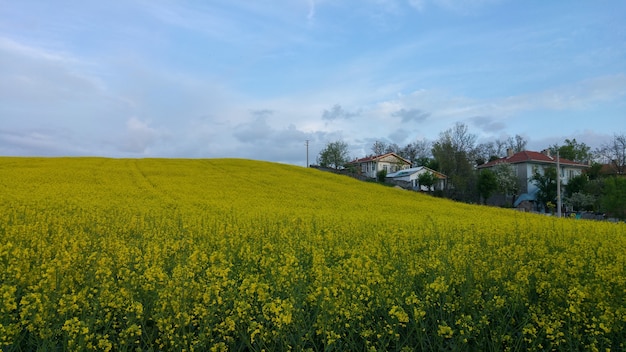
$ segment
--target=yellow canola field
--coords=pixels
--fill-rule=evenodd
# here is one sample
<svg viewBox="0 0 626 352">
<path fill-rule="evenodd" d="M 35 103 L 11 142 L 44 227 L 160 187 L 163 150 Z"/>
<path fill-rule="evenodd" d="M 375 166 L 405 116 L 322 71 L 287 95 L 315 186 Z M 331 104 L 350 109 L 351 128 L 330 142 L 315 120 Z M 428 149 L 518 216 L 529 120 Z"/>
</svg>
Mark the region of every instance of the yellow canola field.
<svg viewBox="0 0 626 352">
<path fill-rule="evenodd" d="M 626 335 L 626 225 L 557 218 L 458 203 L 300 167 L 256 161 L 231 159 L 0 158 L 0 350 L 135 350 L 235 351 L 432 350 L 470 351 L 569 350 L 625 350 Z"/>
</svg>

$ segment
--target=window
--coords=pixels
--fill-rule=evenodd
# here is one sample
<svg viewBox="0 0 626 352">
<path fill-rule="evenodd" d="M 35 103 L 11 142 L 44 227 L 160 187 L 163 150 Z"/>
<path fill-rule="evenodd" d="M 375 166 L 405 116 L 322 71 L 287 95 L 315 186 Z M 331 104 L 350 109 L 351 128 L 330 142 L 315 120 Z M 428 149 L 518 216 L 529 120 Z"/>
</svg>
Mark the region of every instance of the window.
<svg viewBox="0 0 626 352">
<path fill-rule="evenodd" d="M 571 179 L 578 175 L 578 174 L 577 170 L 573 170 L 572 169 L 568 170 L 568 179 Z"/>
</svg>

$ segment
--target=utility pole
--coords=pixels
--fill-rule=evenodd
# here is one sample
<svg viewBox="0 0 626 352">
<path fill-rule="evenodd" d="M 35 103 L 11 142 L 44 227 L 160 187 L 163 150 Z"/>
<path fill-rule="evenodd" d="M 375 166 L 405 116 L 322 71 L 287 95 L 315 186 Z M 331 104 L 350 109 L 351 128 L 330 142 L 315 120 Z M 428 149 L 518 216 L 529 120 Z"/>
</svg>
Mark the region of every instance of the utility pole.
<svg viewBox="0 0 626 352">
<path fill-rule="evenodd" d="M 308 138 L 305 142 L 306 148 L 306 163 L 305 167 L 308 168 L 309 166 L 309 142 Z"/>
<path fill-rule="evenodd" d="M 562 205 L 561 198 L 561 190 L 560 173 L 561 175 L 560 168 L 560 157 L 558 149 L 557 151 L 556 162 L 557 180 L 556 178 L 557 188 L 557 217 L 561 218 L 561 209 Z"/>
</svg>

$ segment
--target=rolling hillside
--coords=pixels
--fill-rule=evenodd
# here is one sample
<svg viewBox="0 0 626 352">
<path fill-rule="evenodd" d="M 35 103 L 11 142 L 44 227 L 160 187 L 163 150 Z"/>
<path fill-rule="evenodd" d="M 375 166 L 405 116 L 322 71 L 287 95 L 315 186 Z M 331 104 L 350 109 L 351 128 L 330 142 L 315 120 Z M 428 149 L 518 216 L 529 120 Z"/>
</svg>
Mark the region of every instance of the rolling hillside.
<svg viewBox="0 0 626 352">
<path fill-rule="evenodd" d="M 572 349 L 623 349 L 626 336 L 626 231 L 625 225 L 552 218 L 501 209 L 468 205 L 295 166 L 239 159 L 207 159 L 0 158 L 0 318 L 0 348 L 7 350 L 51 349 L 72 350 L 263 350 L 387 350 L 416 349 L 481 350 Z"/>
</svg>

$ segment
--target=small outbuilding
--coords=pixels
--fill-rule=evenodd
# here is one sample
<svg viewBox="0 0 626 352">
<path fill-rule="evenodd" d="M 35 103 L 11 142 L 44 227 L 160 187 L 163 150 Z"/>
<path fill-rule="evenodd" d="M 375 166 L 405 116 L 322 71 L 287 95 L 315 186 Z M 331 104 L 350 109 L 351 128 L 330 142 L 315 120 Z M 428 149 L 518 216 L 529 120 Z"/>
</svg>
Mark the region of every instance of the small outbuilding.
<svg viewBox="0 0 626 352">
<path fill-rule="evenodd" d="M 423 166 L 400 170 L 386 175 L 386 180 L 401 186 L 405 188 L 409 188 L 415 190 L 428 191 L 443 190 L 445 187 L 447 176 L 439 172 Z M 435 183 L 430 187 L 419 185 L 419 176 L 425 173 L 431 173 L 436 179 Z"/>
</svg>

